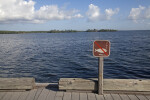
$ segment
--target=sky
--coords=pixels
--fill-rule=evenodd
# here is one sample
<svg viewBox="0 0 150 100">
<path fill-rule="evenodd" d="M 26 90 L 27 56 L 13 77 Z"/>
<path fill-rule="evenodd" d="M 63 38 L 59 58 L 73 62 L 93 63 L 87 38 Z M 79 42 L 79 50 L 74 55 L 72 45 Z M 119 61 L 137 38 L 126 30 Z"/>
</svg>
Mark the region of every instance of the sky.
<svg viewBox="0 0 150 100">
<path fill-rule="evenodd" d="M 46 31 L 55 29 L 60 30 L 70 29 L 77 30 L 98 29 L 107 29 L 128 30 L 150 30 L 150 0 L 0 0 L 0 30 L 21 31 Z"/>
</svg>

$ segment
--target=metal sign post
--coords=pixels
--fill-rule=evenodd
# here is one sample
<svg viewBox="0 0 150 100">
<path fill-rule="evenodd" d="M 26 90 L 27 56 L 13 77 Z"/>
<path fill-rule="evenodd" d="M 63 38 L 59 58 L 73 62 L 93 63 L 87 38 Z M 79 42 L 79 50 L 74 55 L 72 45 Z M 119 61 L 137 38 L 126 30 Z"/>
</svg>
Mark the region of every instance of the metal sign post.
<svg viewBox="0 0 150 100">
<path fill-rule="evenodd" d="M 98 78 L 98 94 L 101 95 L 103 94 L 103 57 L 108 57 L 110 54 L 110 42 L 106 40 L 96 40 L 98 41 L 94 41 L 93 46 L 93 56 L 98 57 L 99 57 L 99 62 L 98 73 L 99 71 Z"/>
</svg>

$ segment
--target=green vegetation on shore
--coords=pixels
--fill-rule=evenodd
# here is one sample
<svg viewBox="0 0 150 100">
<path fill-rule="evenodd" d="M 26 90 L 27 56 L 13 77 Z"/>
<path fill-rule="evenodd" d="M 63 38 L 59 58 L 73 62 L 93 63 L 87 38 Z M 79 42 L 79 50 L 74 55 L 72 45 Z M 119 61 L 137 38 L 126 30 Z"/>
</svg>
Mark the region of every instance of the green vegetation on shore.
<svg viewBox="0 0 150 100">
<path fill-rule="evenodd" d="M 99 29 L 101 30 L 93 29 L 89 29 L 85 31 L 88 32 L 116 32 L 118 30 L 110 29 Z"/>
<path fill-rule="evenodd" d="M 17 34 L 30 33 L 66 33 L 79 32 L 114 32 L 118 30 L 108 29 L 103 29 L 99 30 L 95 29 L 89 29 L 85 31 L 71 30 L 57 30 L 43 31 L 0 31 L 0 34 Z"/>
</svg>

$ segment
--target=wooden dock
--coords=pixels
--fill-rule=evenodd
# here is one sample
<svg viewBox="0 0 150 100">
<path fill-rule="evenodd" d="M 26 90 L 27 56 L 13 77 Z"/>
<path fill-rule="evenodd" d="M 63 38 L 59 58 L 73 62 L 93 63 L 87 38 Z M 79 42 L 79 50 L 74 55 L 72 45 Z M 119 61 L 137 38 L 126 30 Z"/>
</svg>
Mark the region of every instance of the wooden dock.
<svg viewBox="0 0 150 100">
<path fill-rule="evenodd" d="M 58 91 L 57 88 L 52 88 L 48 89 L 44 88 L 37 88 L 39 89 L 34 89 L 29 91 L 21 92 L 0 92 L 0 100 L 150 100 L 150 95 L 143 95 L 133 94 L 135 95 L 127 94 L 107 94 L 99 95 L 95 93 L 84 93 L 74 92 L 70 92 Z"/>
</svg>

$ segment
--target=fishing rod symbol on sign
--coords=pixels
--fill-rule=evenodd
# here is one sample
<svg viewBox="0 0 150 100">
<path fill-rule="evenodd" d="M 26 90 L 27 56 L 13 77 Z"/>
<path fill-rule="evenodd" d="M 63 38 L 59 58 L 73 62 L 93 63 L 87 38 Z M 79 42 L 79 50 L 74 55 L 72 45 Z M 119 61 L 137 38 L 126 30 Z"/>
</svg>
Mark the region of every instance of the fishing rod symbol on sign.
<svg viewBox="0 0 150 100">
<path fill-rule="evenodd" d="M 93 55 L 96 57 L 106 57 L 110 55 L 110 42 L 106 40 L 97 40 L 93 42 Z"/>
</svg>

